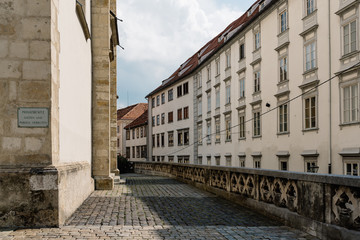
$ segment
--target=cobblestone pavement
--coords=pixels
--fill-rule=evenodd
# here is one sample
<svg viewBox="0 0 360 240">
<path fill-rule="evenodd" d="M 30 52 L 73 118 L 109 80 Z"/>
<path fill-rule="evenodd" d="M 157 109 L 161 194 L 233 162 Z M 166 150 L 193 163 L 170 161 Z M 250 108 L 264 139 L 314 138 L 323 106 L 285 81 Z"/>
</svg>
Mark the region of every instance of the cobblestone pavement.
<svg viewBox="0 0 360 240">
<path fill-rule="evenodd" d="M 113 191 L 95 191 L 68 220 L 65 226 L 58 228 L 24 229 L 11 231 L 0 231 L 0 239 L 135 239 L 179 239 L 183 240 L 192 239 L 206 240 L 215 239 L 285 239 L 311 240 L 316 238 L 297 230 L 287 227 L 256 213 L 203 191 L 169 178 L 133 174 L 121 176 L 127 179 L 126 184 L 116 185 Z"/>
</svg>

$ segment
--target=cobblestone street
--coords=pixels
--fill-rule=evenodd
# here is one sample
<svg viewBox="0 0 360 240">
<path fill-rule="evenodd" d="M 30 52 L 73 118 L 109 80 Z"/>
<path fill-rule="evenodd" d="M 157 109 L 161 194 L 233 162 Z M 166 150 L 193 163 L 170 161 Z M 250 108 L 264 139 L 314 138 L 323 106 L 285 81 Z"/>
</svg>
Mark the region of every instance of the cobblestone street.
<svg viewBox="0 0 360 240">
<path fill-rule="evenodd" d="M 168 178 L 132 174 L 120 176 L 126 179 L 126 184 L 117 185 L 113 191 L 95 191 L 72 216 L 63 227 L 57 228 L 27 229 L 0 232 L 0 239 L 183 239 L 283 239 L 318 239 L 300 231 L 282 225 L 261 215 L 257 214 L 209 193 L 201 191 L 193 187 Z"/>
</svg>

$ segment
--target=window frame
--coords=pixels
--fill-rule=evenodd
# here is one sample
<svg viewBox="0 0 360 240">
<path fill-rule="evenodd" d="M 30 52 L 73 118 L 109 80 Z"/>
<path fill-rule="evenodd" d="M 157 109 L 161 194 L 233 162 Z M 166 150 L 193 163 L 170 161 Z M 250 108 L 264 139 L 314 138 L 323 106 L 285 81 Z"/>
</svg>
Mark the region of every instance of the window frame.
<svg viewBox="0 0 360 240">
<path fill-rule="evenodd" d="M 231 128 L 232 130 L 231 121 L 231 113 L 225 115 L 225 142 L 231 142 L 232 138 L 232 137 Z"/>
<path fill-rule="evenodd" d="M 279 103 L 278 108 L 278 134 L 290 133 L 289 132 L 289 108 L 290 104 L 287 102 L 283 102 L 285 103 Z M 286 115 L 285 112 L 285 108 L 286 110 Z M 286 128 L 284 127 L 285 125 L 286 127 Z"/>
<path fill-rule="evenodd" d="M 256 70 L 255 72 L 254 70 L 254 93 L 262 92 L 261 91 L 261 82 L 260 84 L 261 78 L 261 72 L 260 70 Z"/>
<path fill-rule="evenodd" d="M 303 99 L 303 128 L 306 132 L 306 130 L 311 130 L 318 129 L 318 98 L 317 94 L 310 94 L 312 95 L 304 96 Z M 315 118 L 315 122 L 314 127 L 312 124 L 312 118 Z M 310 108 L 307 108 L 307 104 L 307 100 L 309 100 L 309 106 Z M 312 100 L 310 100 L 314 98 L 314 105 L 313 107 L 312 105 Z M 314 115 L 316 116 L 313 116 L 312 111 L 311 111 L 314 106 Z M 307 112 L 307 109 L 308 109 L 309 113 L 308 117 L 306 116 Z M 307 125 L 307 118 L 309 122 L 308 128 Z"/>
<path fill-rule="evenodd" d="M 261 110 L 253 110 L 252 114 L 253 116 L 253 138 L 260 137 L 261 137 L 262 133 L 261 135 Z"/>
<path fill-rule="evenodd" d="M 173 99 L 173 89 L 169 89 L 171 90 L 168 90 L 168 102 L 172 101 Z"/>
<path fill-rule="evenodd" d="M 174 131 L 169 131 L 168 134 L 168 147 L 173 147 L 174 145 Z"/>
<path fill-rule="evenodd" d="M 173 111 L 169 112 L 168 113 L 168 123 L 172 123 L 174 121 L 173 118 Z"/>
<path fill-rule="evenodd" d="M 342 116 L 342 124 L 346 124 L 357 123 L 359 122 L 359 106 L 360 104 L 359 99 L 360 101 L 359 94 L 359 85 L 358 81 L 351 81 L 350 84 L 343 84 L 341 87 L 342 96 L 341 98 L 342 104 L 341 102 L 342 112 L 341 110 Z M 345 90 L 349 88 L 349 101 L 348 99 L 349 104 L 348 109 L 345 105 L 347 101 L 345 98 L 346 97 Z M 346 111 L 350 112 L 349 113 L 349 119 L 346 118 Z M 354 93 L 351 89 L 355 88 Z M 357 94 L 354 97 L 353 93 Z M 355 98 L 355 100 L 352 99 Z"/>
</svg>

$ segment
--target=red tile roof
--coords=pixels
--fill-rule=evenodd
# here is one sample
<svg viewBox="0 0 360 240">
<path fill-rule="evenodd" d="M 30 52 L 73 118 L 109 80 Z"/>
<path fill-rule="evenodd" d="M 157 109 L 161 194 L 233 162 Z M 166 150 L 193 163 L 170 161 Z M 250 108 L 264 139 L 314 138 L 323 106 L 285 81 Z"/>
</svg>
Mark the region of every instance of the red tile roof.
<svg viewBox="0 0 360 240">
<path fill-rule="evenodd" d="M 146 110 L 142 115 L 137 118 L 132 122 L 123 128 L 126 129 L 130 129 L 138 127 L 145 125 L 147 125 L 148 121 L 148 110 Z"/>
<path fill-rule="evenodd" d="M 279 0 L 256 0 L 252 6 L 239 18 L 234 21 L 228 26 L 220 33 L 206 44 L 197 52 L 180 66 L 168 79 L 162 81 L 162 85 L 157 88 L 147 95 L 146 97 L 153 95 L 181 80 L 191 74 L 218 51 L 230 40 L 243 30 L 261 14 L 264 10 L 268 8 Z M 259 7 L 261 3 L 265 4 L 260 13 Z"/>
<path fill-rule="evenodd" d="M 118 109 L 117 112 L 117 120 L 134 120 L 140 116 L 147 110 L 148 106 L 148 104 L 146 103 L 139 103 L 126 107 L 127 108 Z"/>
</svg>

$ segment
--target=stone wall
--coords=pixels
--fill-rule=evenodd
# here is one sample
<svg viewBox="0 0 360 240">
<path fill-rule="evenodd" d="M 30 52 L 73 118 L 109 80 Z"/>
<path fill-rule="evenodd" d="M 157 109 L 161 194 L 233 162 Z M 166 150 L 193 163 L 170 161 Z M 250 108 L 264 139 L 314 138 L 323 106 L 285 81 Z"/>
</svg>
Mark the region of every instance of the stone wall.
<svg viewBox="0 0 360 240">
<path fill-rule="evenodd" d="M 297 228 L 324 239 L 360 239 L 360 180 L 356 177 L 351 177 L 289 172 L 244 168 L 222 167 L 165 163 L 154 163 L 134 162 L 135 172 L 169 176 L 193 185 L 221 196 L 281 221 L 288 225 Z"/>
</svg>

